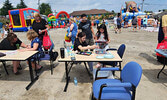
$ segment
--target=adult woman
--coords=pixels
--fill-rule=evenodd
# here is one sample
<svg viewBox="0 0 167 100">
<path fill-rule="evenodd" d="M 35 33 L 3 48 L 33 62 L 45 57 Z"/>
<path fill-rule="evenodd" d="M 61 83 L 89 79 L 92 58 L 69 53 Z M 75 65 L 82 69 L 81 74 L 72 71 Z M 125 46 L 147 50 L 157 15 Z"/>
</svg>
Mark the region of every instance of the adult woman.
<svg viewBox="0 0 167 100">
<path fill-rule="evenodd" d="M 72 43 L 73 45 L 77 34 L 78 28 L 76 23 L 75 22 L 74 18 L 70 18 L 70 22 L 71 24 L 70 26 L 71 38 Z"/>
<path fill-rule="evenodd" d="M 94 45 L 90 46 L 86 43 L 86 34 L 84 32 L 80 32 L 79 34 L 78 32 L 78 39 L 77 37 L 74 43 L 74 51 L 82 51 L 90 49 L 94 49 L 98 46 Z M 93 62 L 88 62 L 89 68 L 92 73 L 93 70 Z"/>
<path fill-rule="evenodd" d="M 25 45 L 21 40 L 17 38 L 17 35 L 13 33 L 9 33 L 6 38 L 1 41 L 0 46 L 0 50 L 15 50 L 19 49 L 20 46 L 25 48 L 29 46 L 27 45 Z M 13 61 L 13 71 L 15 75 L 16 75 L 20 74 L 17 69 L 18 69 L 20 62 L 21 61 Z"/>
<path fill-rule="evenodd" d="M 34 19 L 35 19 L 32 25 L 32 29 L 37 33 L 40 40 L 43 41 L 43 37 L 45 33 L 45 32 L 48 28 L 49 31 L 50 28 L 46 20 L 41 18 L 40 14 L 38 13 L 34 13 Z"/>
</svg>

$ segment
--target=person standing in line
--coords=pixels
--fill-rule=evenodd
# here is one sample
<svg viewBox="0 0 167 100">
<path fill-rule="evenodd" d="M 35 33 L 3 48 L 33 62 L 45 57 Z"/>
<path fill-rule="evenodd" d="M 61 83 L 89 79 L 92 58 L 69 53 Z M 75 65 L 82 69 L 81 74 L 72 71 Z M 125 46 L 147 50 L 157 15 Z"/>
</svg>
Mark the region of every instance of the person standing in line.
<svg viewBox="0 0 167 100">
<path fill-rule="evenodd" d="M 139 15 L 138 20 L 138 27 L 140 31 L 141 28 L 141 17 Z"/>
<path fill-rule="evenodd" d="M 74 45 L 74 42 L 77 34 L 78 28 L 77 24 L 75 22 L 74 18 L 70 18 L 70 23 L 71 23 L 70 27 L 71 37 L 72 45 Z"/>
<path fill-rule="evenodd" d="M 145 30 L 147 28 L 147 24 L 148 20 L 146 16 L 143 20 L 143 25 Z"/>
<path fill-rule="evenodd" d="M 115 16 L 114 19 L 114 28 L 116 34 L 117 32 L 117 16 Z"/>
<path fill-rule="evenodd" d="M 4 23 L 0 22 L 0 30 L 1 36 L 0 40 L 2 38 L 3 40 L 4 36 L 4 29 L 3 24 Z"/>
<path fill-rule="evenodd" d="M 122 14 L 118 13 L 117 24 L 117 32 L 115 33 L 118 33 L 118 30 L 120 34 L 121 32 L 121 26 L 122 20 L 121 19 L 121 15 Z"/>
<path fill-rule="evenodd" d="M 133 16 L 132 20 L 133 30 L 133 31 L 137 32 L 137 20 L 136 16 Z"/>
<path fill-rule="evenodd" d="M 78 26 L 78 33 L 82 32 L 81 31 L 85 33 L 86 35 L 86 43 L 89 45 L 93 45 L 94 44 L 94 40 L 95 36 L 94 31 L 91 25 L 91 23 L 88 19 L 87 21 L 87 15 L 86 14 L 82 14 L 81 17 L 81 22 Z"/>
</svg>

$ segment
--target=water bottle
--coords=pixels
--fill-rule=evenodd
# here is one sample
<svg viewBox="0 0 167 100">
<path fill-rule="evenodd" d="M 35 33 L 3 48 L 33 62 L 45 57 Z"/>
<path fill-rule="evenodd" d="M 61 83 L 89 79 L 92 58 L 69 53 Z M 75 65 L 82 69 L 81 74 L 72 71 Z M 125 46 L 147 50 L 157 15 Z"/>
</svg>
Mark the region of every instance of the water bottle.
<svg viewBox="0 0 167 100">
<path fill-rule="evenodd" d="M 74 77 L 74 83 L 76 87 L 77 85 L 77 79 L 78 78 Z"/>
</svg>

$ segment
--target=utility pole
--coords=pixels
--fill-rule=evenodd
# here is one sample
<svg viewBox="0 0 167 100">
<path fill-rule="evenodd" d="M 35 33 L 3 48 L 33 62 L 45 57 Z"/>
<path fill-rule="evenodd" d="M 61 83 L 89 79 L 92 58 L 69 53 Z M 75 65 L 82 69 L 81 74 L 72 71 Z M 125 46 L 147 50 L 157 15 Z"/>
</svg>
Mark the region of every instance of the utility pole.
<svg viewBox="0 0 167 100">
<path fill-rule="evenodd" d="M 40 13 L 40 8 L 39 10 L 40 6 L 40 0 L 38 0 L 38 9 Z"/>
<path fill-rule="evenodd" d="M 144 1 L 145 0 L 142 0 L 142 7 L 141 11 L 143 11 Z"/>
</svg>

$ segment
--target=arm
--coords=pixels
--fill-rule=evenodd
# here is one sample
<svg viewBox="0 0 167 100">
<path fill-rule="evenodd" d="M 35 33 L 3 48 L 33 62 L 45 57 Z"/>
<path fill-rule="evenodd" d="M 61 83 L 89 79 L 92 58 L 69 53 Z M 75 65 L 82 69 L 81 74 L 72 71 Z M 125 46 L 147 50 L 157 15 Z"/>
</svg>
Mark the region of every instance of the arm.
<svg viewBox="0 0 167 100">
<path fill-rule="evenodd" d="M 33 46 L 33 48 L 27 49 L 25 50 L 30 51 L 36 51 L 39 45 L 38 43 L 34 43 Z"/>
<path fill-rule="evenodd" d="M 22 42 L 20 46 L 24 48 L 27 48 L 29 46 L 27 45 L 26 45 Z"/>
<path fill-rule="evenodd" d="M 164 35 L 164 39 L 167 40 L 167 16 L 165 14 L 162 18 L 162 27 Z"/>
<path fill-rule="evenodd" d="M 71 24 L 70 29 L 70 31 L 71 33 L 74 27 L 74 24 Z"/>
<path fill-rule="evenodd" d="M 91 29 L 92 33 L 94 39 L 95 38 L 95 34 L 93 29 L 91 25 Z"/>
<path fill-rule="evenodd" d="M 95 45 L 83 47 L 80 45 L 77 47 L 81 50 L 94 49 L 98 46 Z"/>
</svg>

